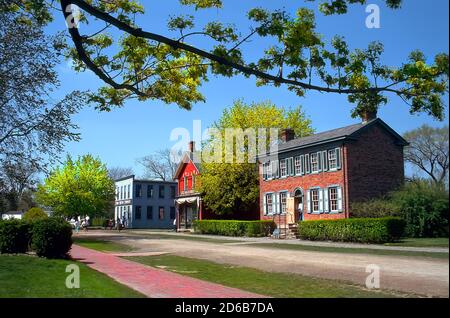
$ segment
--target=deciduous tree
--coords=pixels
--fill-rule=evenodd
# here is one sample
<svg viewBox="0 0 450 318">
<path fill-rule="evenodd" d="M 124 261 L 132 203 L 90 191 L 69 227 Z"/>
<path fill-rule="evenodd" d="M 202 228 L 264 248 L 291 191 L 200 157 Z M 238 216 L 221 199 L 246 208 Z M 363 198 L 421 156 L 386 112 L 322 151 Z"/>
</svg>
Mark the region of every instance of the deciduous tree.
<svg viewBox="0 0 450 318">
<path fill-rule="evenodd" d="M 390 96 L 397 96 L 410 106 L 410 113 L 424 112 L 438 119 L 444 118 L 444 104 L 442 98 L 448 89 L 448 52 L 440 53 L 429 59 L 419 50 L 412 51 L 400 65 L 387 65 L 382 61 L 383 44 L 379 42 L 368 43 L 368 47 L 351 50 L 350 46 L 341 35 L 327 40 L 317 32 L 314 11 L 300 6 L 294 14 L 283 9 L 273 10 L 254 8 L 246 12 L 249 23 L 248 29 L 237 30 L 233 25 L 211 19 L 203 22 L 194 15 L 168 17 L 167 34 L 158 34 L 142 28 L 135 22 L 137 16 L 144 14 L 150 19 L 152 13 L 137 1 L 60 0 L 60 13 L 66 18 L 71 45 L 67 46 L 66 56 L 74 60 L 74 68 L 78 71 L 91 70 L 106 84 L 90 97 L 103 111 L 122 105 L 127 99 L 134 98 L 141 100 L 156 99 L 188 109 L 195 103 L 206 100 L 198 88 L 212 75 L 231 77 L 240 74 L 256 77 L 257 85 L 286 85 L 288 89 L 302 97 L 307 91 L 315 91 L 347 95 L 349 102 L 355 105 L 351 116 L 360 116 L 367 112 L 376 112 L 381 105 L 386 104 Z M 57 11 L 53 8 L 54 1 L 36 0 L 0 0 L 5 10 L 20 10 L 38 17 L 42 23 L 47 23 Z M 332 0 L 320 1 L 319 10 L 326 15 L 346 13 L 349 5 L 366 4 L 367 0 Z M 232 5 L 233 1 L 211 0 L 179 0 L 182 6 L 194 6 L 196 10 L 220 9 L 227 5 Z M 261 40 L 266 47 L 254 60 L 249 58 L 247 42 Z M 402 0 L 385 0 L 386 5 L 393 9 L 399 9 Z M 203 40 L 202 45 L 195 44 L 199 37 Z M 78 28 L 78 22 L 88 27 Z M 81 9 L 81 13 L 77 14 L 76 10 Z"/>
<path fill-rule="evenodd" d="M 247 145 L 241 150 L 247 154 L 246 162 L 240 164 L 234 158 L 232 163 L 227 163 L 223 157 L 227 154 L 223 151 L 222 162 L 201 162 L 202 168 L 199 189 L 202 193 L 202 198 L 206 205 L 215 213 L 220 215 L 235 212 L 251 212 L 256 209 L 259 198 L 259 174 L 257 164 L 251 162 Z M 230 109 L 225 109 L 221 117 L 212 127 L 220 132 L 219 136 L 225 136 L 225 129 L 232 128 L 244 129 L 251 128 L 257 129 L 284 128 L 293 128 L 297 136 L 306 136 L 312 133 L 311 121 L 305 116 L 300 107 L 289 109 L 278 107 L 270 102 L 246 104 L 241 100 L 237 100 Z M 214 148 L 217 143 L 225 143 L 213 136 L 203 147 L 207 149 Z M 269 140 L 256 135 L 257 142 L 268 142 Z M 236 157 L 236 144 L 234 144 L 233 156 Z"/>
<path fill-rule="evenodd" d="M 44 183 L 38 186 L 37 199 L 39 203 L 52 209 L 54 214 L 72 217 L 80 215 L 99 216 L 103 216 L 108 213 L 115 196 L 115 192 L 114 183 L 108 175 L 108 171 L 105 165 L 97 158 L 95 158 L 91 155 L 85 155 L 74 161 L 69 156 L 63 166 L 57 168 L 45 179 Z"/>
<path fill-rule="evenodd" d="M 423 125 L 420 127 L 404 134 L 404 138 L 409 142 L 409 146 L 405 150 L 405 161 L 410 163 L 428 176 L 434 183 L 443 183 L 448 182 L 449 162 L 449 128 L 447 125 L 440 128 L 434 128 L 427 125 Z"/>
<path fill-rule="evenodd" d="M 86 96 L 80 92 L 72 92 L 59 101 L 54 97 L 55 92 L 59 87 L 59 83 L 55 69 L 59 62 L 58 51 L 55 47 L 57 39 L 45 35 L 42 27 L 34 20 L 23 20 L 24 16 L 18 13 L 6 12 L 0 9 L 0 165 L 5 161 L 15 161 L 33 165 L 39 169 L 44 169 L 48 161 L 54 161 L 67 141 L 77 141 L 80 137 L 76 131 L 77 127 L 71 120 L 71 116 L 76 113 L 86 102 Z"/>
<path fill-rule="evenodd" d="M 145 170 L 144 175 L 145 178 L 162 180 L 165 181 L 172 181 L 176 170 L 178 165 L 179 154 L 170 149 L 163 149 L 157 151 L 154 153 L 137 160 L 143 166 Z"/>
</svg>

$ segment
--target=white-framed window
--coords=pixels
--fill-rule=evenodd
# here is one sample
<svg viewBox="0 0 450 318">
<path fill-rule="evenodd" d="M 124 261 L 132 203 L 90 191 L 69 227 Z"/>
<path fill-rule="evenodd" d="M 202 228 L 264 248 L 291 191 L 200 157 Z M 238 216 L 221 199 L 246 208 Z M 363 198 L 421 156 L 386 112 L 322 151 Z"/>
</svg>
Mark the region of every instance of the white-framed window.
<svg viewBox="0 0 450 318">
<path fill-rule="evenodd" d="M 336 149 L 331 149 L 333 150 L 328 150 L 328 164 L 329 170 L 336 170 L 337 168 L 337 153 Z"/>
<path fill-rule="evenodd" d="M 287 192 L 280 192 L 280 209 L 281 213 L 286 213 L 287 205 Z"/>
<path fill-rule="evenodd" d="M 266 199 L 266 213 L 269 214 L 273 214 L 273 193 L 269 193 L 265 195 Z"/>
<path fill-rule="evenodd" d="M 295 175 L 300 175 L 302 173 L 301 164 L 301 158 L 300 156 L 296 156 L 294 160 L 294 165 Z"/>
<path fill-rule="evenodd" d="M 312 189 L 310 190 L 311 196 L 311 211 L 314 212 L 318 212 L 320 211 L 319 206 L 319 193 L 320 189 Z"/>
<path fill-rule="evenodd" d="M 305 154 L 307 155 L 304 155 L 305 168 L 304 170 L 305 174 L 309 174 L 311 172 L 310 167 L 311 167 L 310 162 L 310 158 L 309 154 Z"/>
<path fill-rule="evenodd" d="M 328 188 L 328 193 L 329 207 L 330 211 L 334 212 L 339 210 L 338 205 L 338 188 L 336 187 L 332 187 Z"/>
<path fill-rule="evenodd" d="M 286 159 L 282 159 L 281 161 L 280 159 L 280 177 L 286 177 L 287 175 L 287 161 Z"/>
<path fill-rule="evenodd" d="M 270 161 L 269 160 L 266 164 L 266 169 L 267 179 L 271 179 L 272 177 L 272 166 Z"/>
<path fill-rule="evenodd" d="M 319 170 L 319 158 L 318 153 L 312 153 L 310 154 L 311 168 L 311 172 L 318 172 Z"/>
</svg>

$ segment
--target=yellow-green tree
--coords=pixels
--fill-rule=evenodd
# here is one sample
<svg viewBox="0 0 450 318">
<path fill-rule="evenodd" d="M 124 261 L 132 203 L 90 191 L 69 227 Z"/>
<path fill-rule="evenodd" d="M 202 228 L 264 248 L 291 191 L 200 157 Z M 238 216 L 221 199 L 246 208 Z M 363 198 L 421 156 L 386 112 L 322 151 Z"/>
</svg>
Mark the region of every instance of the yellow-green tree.
<svg viewBox="0 0 450 318">
<path fill-rule="evenodd" d="M 38 207 L 34 207 L 30 209 L 23 215 L 23 219 L 29 221 L 33 221 L 41 219 L 45 219 L 49 217 L 48 216 L 44 211 L 44 210 Z"/>
<path fill-rule="evenodd" d="M 265 129 L 266 137 L 270 136 L 268 130 L 272 128 L 282 129 L 287 128 L 294 129 L 297 136 L 306 136 L 313 133 L 310 120 L 305 115 L 300 106 L 290 109 L 279 107 L 268 101 L 259 103 L 245 104 L 242 100 L 238 100 L 229 108 L 224 110 L 222 115 L 218 121 L 214 123 L 212 128 L 216 129 L 217 135 L 212 137 L 203 147 L 208 151 L 213 149 L 219 143 L 222 148 L 221 160 L 217 162 L 202 162 L 202 170 L 199 189 L 202 193 L 204 202 L 215 214 L 224 215 L 234 212 L 250 212 L 257 208 L 259 196 L 259 174 L 257 164 L 253 162 L 246 138 L 243 149 L 236 149 L 236 139 L 232 140 L 233 146 L 233 161 L 225 160 L 226 155 L 224 138 L 218 137 L 225 137 L 227 128 L 235 128 L 245 130 L 249 128 L 256 130 Z M 236 153 L 240 150 L 246 153 L 245 162 L 236 161 Z M 262 142 L 267 144 L 271 139 L 256 135 L 257 144 Z"/>
<path fill-rule="evenodd" d="M 91 155 L 85 155 L 74 160 L 69 156 L 63 166 L 57 168 L 45 179 L 44 184 L 38 186 L 37 197 L 38 202 L 45 206 L 50 207 L 55 215 L 60 215 L 69 217 L 78 215 L 101 216 L 105 215 L 110 207 L 112 201 L 114 201 L 115 191 L 113 182 L 108 175 L 108 171 L 106 167 L 98 158 L 95 158 Z"/>
</svg>

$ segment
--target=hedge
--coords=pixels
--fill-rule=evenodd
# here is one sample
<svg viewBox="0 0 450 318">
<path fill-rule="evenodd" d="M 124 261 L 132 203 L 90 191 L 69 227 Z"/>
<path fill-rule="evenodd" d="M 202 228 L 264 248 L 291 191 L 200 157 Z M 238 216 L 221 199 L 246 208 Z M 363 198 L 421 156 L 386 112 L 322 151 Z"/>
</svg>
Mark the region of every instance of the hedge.
<svg viewBox="0 0 450 318">
<path fill-rule="evenodd" d="M 0 221 L 0 253 L 23 253 L 27 252 L 29 246 L 31 234 L 31 223 L 15 219 Z"/>
<path fill-rule="evenodd" d="M 298 228 L 300 239 L 317 240 L 321 240 L 369 243 L 382 243 L 396 241 L 403 235 L 405 227 L 405 221 L 400 218 L 394 217 L 386 217 L 382 218 L 357 218 L 330 220 L 300 221 Z"/>
<path fill-rule="evenodd" d="M 48 218 L 50 219 L 37 220 L 33 225 L 31 244 L 33 249 L 37 255 L 49 258 L 65 258 L 72 245 L 72 228 L 70 224 L 62 219 L 56 218 Z"/>
<path fill-rule="evenodd" d="M 224 220 L 197 220 L 193 222 L 193 226 L 195 231 L 201 234 L 208 234 L 230 236 L 247 236 L 252 237 L 263 236 L 267 236 L 272 233 L 276 226 L 274 222 L 269 220 L 255 221 Z"/>
</svg>

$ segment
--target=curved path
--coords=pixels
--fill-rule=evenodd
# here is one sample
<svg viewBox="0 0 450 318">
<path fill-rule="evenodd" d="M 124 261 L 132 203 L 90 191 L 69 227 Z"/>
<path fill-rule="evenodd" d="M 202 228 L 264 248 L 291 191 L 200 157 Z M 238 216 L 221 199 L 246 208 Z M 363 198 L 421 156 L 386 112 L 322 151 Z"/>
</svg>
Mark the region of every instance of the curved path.
<svg viewBox="0 0 450 318">
<path fill-rule="evenodd" d="M 174 273 L 157 269 L 137 263 L 109 254 L 96 251 L 76 245 L 73 245 L 70 253 L 73 259 L 81 262 L 94 269 L 107 275 L 120 283 L 140 292 L 148 297 L 155 298 L 260 298 L 264 296 L 247 292 L 241 290 L 203 281 Z"/>
</svg>

